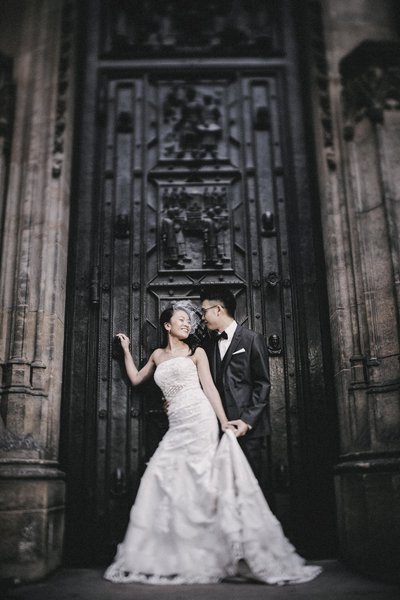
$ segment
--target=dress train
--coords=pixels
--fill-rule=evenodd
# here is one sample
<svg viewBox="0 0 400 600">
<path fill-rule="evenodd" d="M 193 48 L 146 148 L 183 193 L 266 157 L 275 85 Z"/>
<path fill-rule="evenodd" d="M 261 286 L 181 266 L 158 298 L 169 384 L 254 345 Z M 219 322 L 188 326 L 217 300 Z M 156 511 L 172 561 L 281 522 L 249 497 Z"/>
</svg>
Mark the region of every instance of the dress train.
<svg viewBox="0 0 400 600">
<path fill-rule="evenodd" d="M 115 559 L 103 576 L 112 582 L 121 583 L 137 582 L 166 585 L 171 584 L 215 583 L 237 573 L 239 561 L 246 560 L 253 579 L 270 584 L 302 583 L 314 578 L 322 571 L 319 566 L 307 565 L 284 535 L 281 525 L 271 511 L 233 432 L 228 430 L 219 441 L 218 426 L 214 412 L 199 384 L 196 367 L 190 357 L 167 360 L 156 368 L 155 379 L 170 403 L 169 414 L 170 427 L 153 455 L 143 476 L 123 542 L 119 545 Z"/>
</svg>

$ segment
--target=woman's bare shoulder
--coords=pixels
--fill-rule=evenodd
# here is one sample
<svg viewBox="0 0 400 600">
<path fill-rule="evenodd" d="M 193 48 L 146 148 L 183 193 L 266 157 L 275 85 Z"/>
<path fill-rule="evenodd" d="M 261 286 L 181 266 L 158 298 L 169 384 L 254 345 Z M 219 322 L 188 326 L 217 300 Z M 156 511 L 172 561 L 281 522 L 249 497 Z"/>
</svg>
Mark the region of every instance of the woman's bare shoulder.
<svg viewBox="0 0 400 600">
<path fill-rule="evenodd" d="M 194 352 L 193 357 L 200 360 L 206 358 L 207 360 L 207 355 L 205 351 L 202 347 L 197 347 Z"/>
<path fill-rule="evenodd" d="M 161 361 L 160 360 L 164 353 L 164 349 L 162 348 L 158 348 L 154 350 L 150 356 L 151 357 L 148 359 L 156 364 Z"/>
</svg>

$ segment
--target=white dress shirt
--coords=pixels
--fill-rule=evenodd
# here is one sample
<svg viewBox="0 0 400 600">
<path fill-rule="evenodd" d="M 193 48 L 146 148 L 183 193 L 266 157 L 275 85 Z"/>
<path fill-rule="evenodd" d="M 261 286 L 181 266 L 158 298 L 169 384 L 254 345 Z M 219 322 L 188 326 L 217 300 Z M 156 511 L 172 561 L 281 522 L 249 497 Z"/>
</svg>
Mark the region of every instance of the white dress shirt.
<svg viewBox="0 0 400 600">
<path fill-rule="evenodd" d="M 232 339 L 237 327 L 237 323 L 236 321 L 232 321 L 232 322 L 225 330 L 226 333 L 228 337 L 229 338 L 225 339 L 222 338 L 218 340 L 218 343 L 221 360 L 223 360 L 224 357 L 228 348 L 232 341 Z"/>
</svg>

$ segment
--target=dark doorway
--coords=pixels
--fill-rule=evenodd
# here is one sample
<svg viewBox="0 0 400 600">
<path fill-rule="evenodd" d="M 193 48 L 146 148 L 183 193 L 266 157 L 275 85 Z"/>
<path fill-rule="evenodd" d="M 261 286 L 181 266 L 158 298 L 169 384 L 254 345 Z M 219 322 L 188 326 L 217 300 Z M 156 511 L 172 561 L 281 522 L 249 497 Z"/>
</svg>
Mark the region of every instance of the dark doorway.
<svg viewBox="0 0 400 600">
<path fill-rule="evenodd" d="M 267 446 L 263 486 L 275 512 L 298 549 L 310 557 L 332 556 L 334 549 L 334 511 L 331 467 L 336 450 L 333 399 L 325 367 L 328 334 L 323 282 L 316 275 L 321 272 L 322 254 L 310 199 L 306 152 L 303 142 L 301 98 L 289 2 L 196 2 L 169 0 L 161 11 L 157 2 L 91 1 L 86 15 L 83 87 L 76 148 L 78 185 L 72 215 L 63 430 L 63 460 L 68 479 L 67 560 L 79 564 L 109 561 L 123 535 L 141 475 L 167 425 L 157 387 L 129 388 L 113 338 L 119 330 L 131 336 L 134 359 L 141 364 L 158 344 L 158 314 L 171 299 L 196 298 L 199 285 L 213 282 L 232 288 L 238 300 L 238 321 L 265 335 L 269 347 L 272 384 L 270 412 L 273 433 Z"/>
</svg>

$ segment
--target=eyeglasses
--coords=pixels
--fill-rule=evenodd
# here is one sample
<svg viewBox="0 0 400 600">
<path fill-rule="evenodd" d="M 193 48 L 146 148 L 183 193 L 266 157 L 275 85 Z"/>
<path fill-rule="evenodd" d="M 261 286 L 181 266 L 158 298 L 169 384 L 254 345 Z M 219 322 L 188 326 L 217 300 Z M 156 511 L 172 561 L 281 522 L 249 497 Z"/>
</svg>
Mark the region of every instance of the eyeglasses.
<svg viewBox="0 0 400 600">
<path fill-rule="evenodd" d="M 222 308 L 226 308 L 223 305 L 217 304 L 206 308 L 202 308 L 201 311 L 202 315 L 204 316 L 208 310 L 209 310 L 216 307 L 220 306 Z"/>
</svg>

